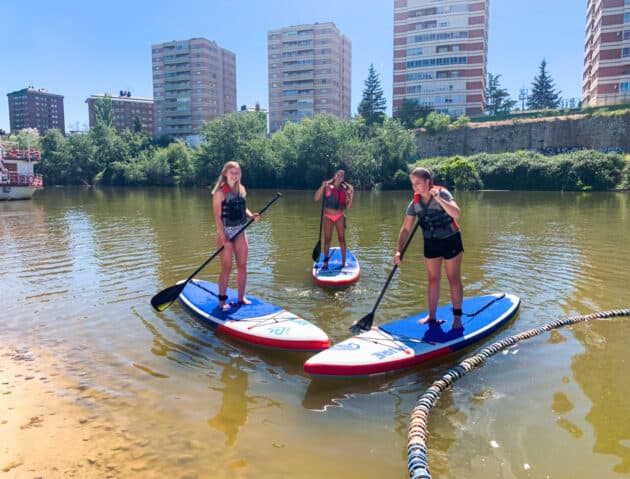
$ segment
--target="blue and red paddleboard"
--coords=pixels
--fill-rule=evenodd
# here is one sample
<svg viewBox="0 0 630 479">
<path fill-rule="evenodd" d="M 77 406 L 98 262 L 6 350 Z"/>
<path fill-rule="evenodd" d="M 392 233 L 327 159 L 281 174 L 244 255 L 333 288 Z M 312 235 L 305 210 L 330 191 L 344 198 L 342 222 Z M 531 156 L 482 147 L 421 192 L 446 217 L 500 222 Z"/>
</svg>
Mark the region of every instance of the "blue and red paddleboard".
<svg viewBox="0 0 630 479">
<path fill-rule="evenodd" d="M 318 261 L 314 263 L 312 270 L 312 276 L 316 283 L 321 286 L 330 286 L 334 287 L 347 286 L 355 282 L 359 279 L 361 271 L 358 261 L 352 252 L 348 248 L 346 251 L 346 264 L 344 267 L 341 262 L 341 251 L 339 247 L 331 247 L 329 251 L 329 258 L 328 267 L 324 270 L 323 265 L 324 254 L 322 252 Z"/>
<path fill-rule="evenodd" d="M 217 285 L 208 281 L 192 280 L 186 284 L 179 298 L 182 304 L 193 313 L 204 324 L 214 328 L 218 331 L 247 343 L 269 348 L 298 351 L 320 351 L 330 346 L 330 341 L 326 333 L 310 322 L 286 310 L 252 296 L 246 295 L 252 304 L 248 305 L 238 304 L 236 290 L 228 288 L 227 292 L 230 308 L 225 310 L 218 307 Z"/>
<path fill-rule="evenodd" d="M 377 327 L 345 340 L 309 358 L 304 365 L 304 371 L 315 376 L 341 377 L 364 376 L 384 373 L 411 367 L 425 361 L 449 354 L 466 347 L 484 338 L 502 326 L 515 315 L 520 305 L 520 299 L 514 295 L 503 293 L 464 299 L 462 307 L 463 311 L 462 322 L 463 328 L 452 329 L 453 318 L 450 304 L 437 308 L 437 318 L 446 322 L 418 324 L 418 320 L 427 316 L 427 312 L 415 315 Z"/>
</svg>

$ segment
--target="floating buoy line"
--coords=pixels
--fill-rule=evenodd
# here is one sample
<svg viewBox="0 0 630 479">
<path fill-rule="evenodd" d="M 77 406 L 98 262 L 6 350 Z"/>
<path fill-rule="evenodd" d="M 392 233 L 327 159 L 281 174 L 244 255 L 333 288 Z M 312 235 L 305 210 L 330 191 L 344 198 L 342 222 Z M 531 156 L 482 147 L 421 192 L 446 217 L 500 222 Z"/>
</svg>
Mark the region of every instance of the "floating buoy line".
<svg viewBox="0 0 630 479">
<path fill-rule="evenodd" d="M 418 400 L 416 407 L 412 410 L 408 431 L 408 468 L 409 476 L 413 479 L 432 479 L 428 466 L 426 441 L 428 426 L 428 421 L 431 410 L 438 400 L 443 391 L 469 372 L 482 366 L 488 358 L 505 349 L 523 340 L 528 339 L 545 332 L 561 327 L 595 319 L 605 319 L 624 316 L 630 316 L 630 309 L 621 309 L 589 314 L 590 315 L 577 316 L 556 320 L 538 327 L 506 338 L 494 343 L 472 356 L 465 359 L 444 374 L 430 386 Z"/>
</svg>

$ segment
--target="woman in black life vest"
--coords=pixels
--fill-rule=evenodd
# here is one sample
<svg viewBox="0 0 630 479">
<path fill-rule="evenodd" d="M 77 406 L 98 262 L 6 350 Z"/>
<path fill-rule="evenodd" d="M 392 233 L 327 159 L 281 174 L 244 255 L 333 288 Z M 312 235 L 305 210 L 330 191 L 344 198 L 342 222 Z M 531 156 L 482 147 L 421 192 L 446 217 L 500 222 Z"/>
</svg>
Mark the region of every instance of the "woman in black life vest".
<svg viewBox="0 0 630 479">
<path fill-rule="evenodd" d="M 423 323 L 434 321 L 441 322 L 436 316 L 436 310 L 439 302 L 441 271 L 443 263 L 449 284 L 454 318 L 453 329 L 462 328 L 461 317 L 462 313 L 463 289 L 461 278 L 461 266 L 464 252 L 459 226 L 455 220 L 460 217 L 460 209 L 450 193 L 447 189 L 433 184 L 431 172 L 426 168 L 415 168 L 409 175 L 415 199 L 409 204 L 404 221 L 399 234 L 397 251 L 394 257 L 395 264 L 401 264 L 401 252 L 418 217 L 423 232 L 424 242 L 424 261 L 428 276 L 428 293 L 429 315 L 418 322 Z"/>
<path fill-rule="evenodd" d="M 345 211 L 351 207 L 353 196 L 353 187 L 349 184 L 345 182 L 345 171 L 340 169 L 336 171 L 335 176 L 330 180 L 325 180 L 315 193 L 314 197 L 314 201 L 324 201 L 323 219 L 324 233 L 324 259 L 322 267 L 325 270 L 328 266 L 329 252 L 333 233 L 333 229 L 336 229 L 341 253 L 342 265 L 346 266 L 345 217 Z"/>
<path fill-rule="evenodd" d="M 245 291 L 247 276 L 248 242 L 245 230 L 232 240 L 237 231 L 250 219 L 258 222 L 260 214 L 251 212 L 246 206 L 246 189 L 241 183 L 241 167 L 236 161 L 228 161 L 224 166 L 215 186 L 212 191 L 213 197 L 213 211 L 217 232 L 217 247 L 223 246 L 224 248 L 220 255 L 221 263 L 221 270 L 218 283 L 219 293 L 219 307 L 223 309 L 229 309 L 230 305 L 226 305 L 227 296 L 226 294 L 232 266 L 232 257 L 236 259 L 237 277 L 238 303 L 246 305 L 252 303 L 245 296 Z"/>
</svg>

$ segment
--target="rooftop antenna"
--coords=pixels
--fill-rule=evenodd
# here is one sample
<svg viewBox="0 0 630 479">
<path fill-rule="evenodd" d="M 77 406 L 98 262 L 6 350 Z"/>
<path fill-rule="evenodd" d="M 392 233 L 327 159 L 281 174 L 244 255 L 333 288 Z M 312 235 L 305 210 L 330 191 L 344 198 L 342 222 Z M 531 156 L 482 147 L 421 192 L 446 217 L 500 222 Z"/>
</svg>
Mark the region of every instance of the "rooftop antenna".
<svg viewBox="0 0 630 479">
<path fill-rule="evenodd" d="M 528 91 L 524 86 L 520 89 L 519 96 L 519 101 L 520 99 L 522 103 L 522 107 L 521 110 L 524 111 L 525 109 L 525 101 L 527 100 L 528 96 Z"/>
</svg>

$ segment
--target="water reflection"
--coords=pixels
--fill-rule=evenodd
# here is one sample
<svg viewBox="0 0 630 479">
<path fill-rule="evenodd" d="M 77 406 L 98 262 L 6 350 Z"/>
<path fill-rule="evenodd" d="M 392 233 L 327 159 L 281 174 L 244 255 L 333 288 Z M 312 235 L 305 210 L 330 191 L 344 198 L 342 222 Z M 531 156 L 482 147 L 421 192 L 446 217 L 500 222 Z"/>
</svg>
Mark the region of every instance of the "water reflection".
<svg viewBox="0 0 630 479">
<path fill-rule="evenodd" d="M 208 424 L 212 427 L 222 432 L 226 435 L 225 445 L 232 448 L 236 443 L 239 428 L 247 422 L 248 405 L 252 399 L 247 396 L 248 382 L 248 373 L 244 370 L 253 366 L 237 356 L 231 361 L 223 365 L 223 369 L 220 378 L 223 387 L 213 387 L 212 389 L 222 392 L 222 398 L 220 408 L 216 415 L 208 420 Z"/>
<path fill-rule="evenodd" d="M 584 346 L 585 352 L 574 357 L 571 367 L 576 381 L 591 402 L 590 409 L 584 418 L 593 427 L 594 437 L 593 451 L 598 454 L 612 455 L 619 459 L 611 469 L 618 474 L 630 474 L 630 400 L 630 380 L 626 370 L 627 345 L 622 341 L 612 341 L 608 339 L 630 331 L 627 324 L 620 326 L 611 322 L 597 321 L 575 331 L 576 336 Z M 574 427 L 570 432 L 574 435 L 579 431 Z"/>
</svg>

